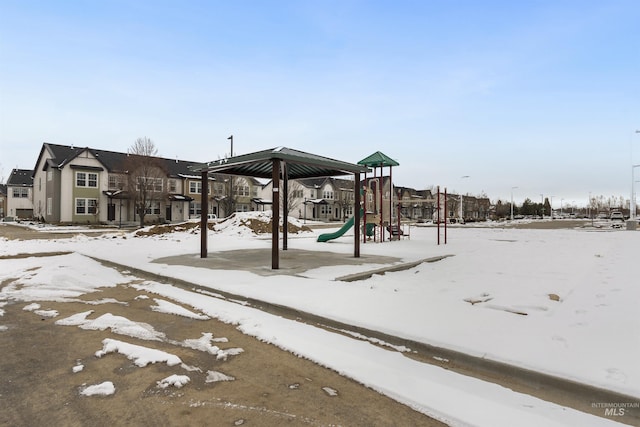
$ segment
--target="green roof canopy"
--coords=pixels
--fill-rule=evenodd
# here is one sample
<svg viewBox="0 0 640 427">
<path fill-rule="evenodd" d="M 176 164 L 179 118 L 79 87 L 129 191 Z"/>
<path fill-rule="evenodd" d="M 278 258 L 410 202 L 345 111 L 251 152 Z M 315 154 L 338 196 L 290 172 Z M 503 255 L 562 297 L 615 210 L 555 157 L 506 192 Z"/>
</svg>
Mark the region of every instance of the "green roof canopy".
<svg viewBox="0 0 640 427">
<path fill-rule="evenodd" d="M 398 162 L 392 159 L 383 153 L 379 151 L 377 151 L 364 159 L 358 162 L 358 164 L 370 167 L 376 167 L 399 166 Z"/>
<path fill-rule="evenodd" d="M 249 176 L 261 178 L 272 178 L 272 161 L 278 159 L 286 162 L 288 178 L 293 179 L 332 176 L 348 175 L 356 173 L 364 173 L 369 171 L 367 167 L 362 165 L 349 163 L 329 158 L 284 147 L 275 148 L 218 160 L 197 166 L 194 170 L 199 171 L 206 170 L 210 173 L 223 173 L 242 176 Z"/>
</svg>

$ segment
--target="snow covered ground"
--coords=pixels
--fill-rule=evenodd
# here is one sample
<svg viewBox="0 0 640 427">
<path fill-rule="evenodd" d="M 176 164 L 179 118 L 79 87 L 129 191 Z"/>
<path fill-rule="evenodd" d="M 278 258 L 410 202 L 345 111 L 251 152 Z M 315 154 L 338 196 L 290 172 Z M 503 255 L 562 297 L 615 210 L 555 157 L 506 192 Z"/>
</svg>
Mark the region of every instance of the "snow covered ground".
<svg viewBox="0 0 640 427">
<path fill-rule="evenodd" d="M 640 400 L 640 319 L 636 314 L 640 295 L 637 260 L 640 237 L 638 232 L 592 228 L 547 230 L 457 227 L 449 229 L 449 244 L 437 246 L 435 228 L 412 228 L 409 240 L 361 245 L 361 253 L 398 257 L 407 262 L 440 255 L 455 255 L 441 261 L 357 282 L 337 282 L 334 278 L 381 265 L 323 267 L 307 271 L 300 277 L 282 275 L 260 276 L 245 271 L 215 270 L 155 263 L 156 258 L 188 254 L 199 257 L 200 235 L 192 230 L 139 237 L 127 233 L 54 240 L 2 241 L 0 255 L 60 251 L 73 252 L 55 259 L 31 257 L 0 261 L 0 282 L 8 278 L 20 278 L 0 291 L 0 316 L 7 301 L 24 301 L 29 310 L 41 310 L 30 302 L 71 299 L 101 286 L 114 286 L 125 281 L 125 277 L 87 257 L 91 256 L 209 287 L 296 308 L 347 323 L 536 370 L 634 396 L 636 406 Z M 592 416 L 404 357 L 401 353 L 270 315 L 241 305 L 155 282 L 144 282 L 139 288 L 191 306 L 195 312 L 175 314 L 213 317 L 236 324 L 240 330 L 333 369 L 422 412 L 455 425 L 499 426 L 516 425 L 609 425 L 617 419 Z M 270 235 L 256 235 L 237 225 L 226 224 L 209 233 L 209 251 L 271 247 Z M 352 257 L 353 239 L 351 234 L 324 244 L 314 240 L 322 231 L 289 235 L 289 248 L 343 253 Z M 139 352 L 116 342 L 107 342 L 102 351 Z M 189 387 L 187 378 L 168 378 L 164 383 Z M 115 392 L 111 383 L 85 393 Z M 90 321 L 79 312 L 78 326 L 100 323 L 97 319 Z M 139 338 L 144 329 L 125 324 L 130 334 Z M 158 299 L 157 310 L 172 310 L 171 303 Z M 123 326 L 123 319 L 100 319 L 108 325 Z"/>
</svg>

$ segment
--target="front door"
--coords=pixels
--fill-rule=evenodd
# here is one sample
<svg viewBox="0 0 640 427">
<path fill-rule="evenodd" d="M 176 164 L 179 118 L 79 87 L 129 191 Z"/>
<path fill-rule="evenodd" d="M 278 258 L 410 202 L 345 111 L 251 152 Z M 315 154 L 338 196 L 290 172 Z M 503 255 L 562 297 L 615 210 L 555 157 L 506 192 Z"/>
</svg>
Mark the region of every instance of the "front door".
<svg viewBox="0 0 640 427">
<path fill-rule="evenodd" d="M 168 205 L 166 208 L 166 215 L 165 217 L 167 221 L 171 221 L 172 219 L 172 209 L 171 205 Z"/>
</svg>

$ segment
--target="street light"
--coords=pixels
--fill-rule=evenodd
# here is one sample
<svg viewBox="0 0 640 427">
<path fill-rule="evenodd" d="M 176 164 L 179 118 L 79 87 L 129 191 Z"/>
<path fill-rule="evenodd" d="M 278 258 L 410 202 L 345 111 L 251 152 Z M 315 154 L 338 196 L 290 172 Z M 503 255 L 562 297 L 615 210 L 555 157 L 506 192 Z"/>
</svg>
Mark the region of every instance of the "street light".
<svg viewBox="0 0 640 427">
<path fill-rule="evenodd" d="M 563 218 L 563 203 L 564 199 L 562 197 L 561 200 L 561 208 L 560 217 Z"/>
<path fill-rule="evenodd" d="M 459 208 L 460 214 L 460 223 L 462 223 L 464 222 L 463 215 L 463 198 L 462 191 L 460 191 L 460 210 Z M 461 179 L 470 178 L 470 176 L 466 175 L 464 176 L 462 176 Z"/>
<path fill-rule="evenodd" d="M 512 222 L 514 218 L 513 209 L 513 189 L 517 189 L 519 187 L 515 186 L 513 187 L 511 187 L 511 196 L 510 213 L 511 220 Z"/>
<path fill-rule="evenodd" d="M 632 165 L 632 184 L 631 189 L 630 210 L 630 219 L 635 219 L 636 213 L 635 187 L 635 174 L 635 168 L 640 167 L 640 164 L 636 165 Z"/>
<path fill-rule="evenodd" d="M 635 186 L 634 184 L 635 180 L 634 171 L 635 173 L 635 168 L 640 166 L 640 165 L 633 165 L 633 139 L 631 142 L 631 152 L 632 174 L 631 192 L 630 205 L 630 219 L 635 219 L 636 213 L 635 190 Z M 640 133 L 640 130 L 635 130 L 636 134 Z"/>
</svg>

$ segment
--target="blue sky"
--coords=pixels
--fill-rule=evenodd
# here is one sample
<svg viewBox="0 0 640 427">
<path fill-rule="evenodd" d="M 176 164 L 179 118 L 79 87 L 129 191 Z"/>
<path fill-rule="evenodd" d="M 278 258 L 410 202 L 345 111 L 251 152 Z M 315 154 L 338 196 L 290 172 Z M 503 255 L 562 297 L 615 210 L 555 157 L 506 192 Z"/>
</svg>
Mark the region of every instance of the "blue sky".
<svg viewBox="0 0 640 427">
<path fill-rule="evenodd" d="M 541 195 L 554 196 L 554 207 L 563 203 L 587 204 L 588 194 L 630 197 L 631 165 L 640 163 L 640 97 L 640 2 L 635 0 L 577 1 L 156 1 L 0 1 L 0 175 L 6 177 L 12 168 L 33 168 L 42 142 L 126 151 L 139 136 L 151 137 L 162 156 L 197 161 L 218 159 L 229 152 L 228 136 L 234 134 L 234 152 L 241 154 L 282 145 L 354 163 L 379 150 L 401 163 L 393 172 L 395 184 L 422 189 L 436 184 L 454 191 L 505 199 L 540 201 Z"/>
</svg>

